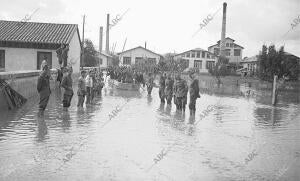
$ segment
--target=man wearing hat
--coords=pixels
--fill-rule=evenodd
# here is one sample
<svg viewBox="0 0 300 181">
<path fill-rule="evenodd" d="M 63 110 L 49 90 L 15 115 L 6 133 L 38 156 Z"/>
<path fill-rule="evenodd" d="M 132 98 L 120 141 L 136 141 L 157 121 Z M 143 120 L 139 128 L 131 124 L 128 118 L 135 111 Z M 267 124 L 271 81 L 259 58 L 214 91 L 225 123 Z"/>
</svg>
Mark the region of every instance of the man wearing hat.
<svg viewBox="0 0 300 181">
<path fill-rule="evenodd" d="M 66 76 L 65 74 L 62 80 L 61 87 L 65 89 L 63 96 L 63 107 L 64 111 L 67 111 L 70 106 L 71 101 L 73 96 L 72 81 L 72 77 L 71 76 L 73 71 L 71 66 L 67 67 L 63 70 L 67 71 L 67 72 Z"/>
<path fill-rule="evenodd" d="M 50 87 L 50 71 L 48 67 L 46 60 L 41 66 L 42 71 L 40 75 L 39 76 L 37 84 L 37 90 L 39 94 L 40 99 L 39 104 L 39 111 L 38 115 L 41 116 L 44 114 L 44 110 L 45 110 L 48 103 L 51 92 Z"/>
</svg>

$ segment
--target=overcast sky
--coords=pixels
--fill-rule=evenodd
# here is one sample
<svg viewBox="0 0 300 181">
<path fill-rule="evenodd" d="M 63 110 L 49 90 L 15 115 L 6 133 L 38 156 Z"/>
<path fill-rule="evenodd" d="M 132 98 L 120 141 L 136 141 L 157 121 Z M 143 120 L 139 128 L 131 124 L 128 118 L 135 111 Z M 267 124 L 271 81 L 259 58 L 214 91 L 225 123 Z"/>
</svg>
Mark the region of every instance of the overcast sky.
<svg viewBox="0 0 300 181">
<path fill-rule="evenodd" d="M 106 26 L 106 14 L 110 13 L 112 19 L 118 15 L 128 11 L 121 20 L 115 26 L 111 28 L 110 37 L 110 44 L 116 43 L 116 52 L 121 51 L 126 38 L 128 39 L 124 50 L 139 46 L 144 46 L 145 41 L 147 41 L 147 48 L 161 54 L 169 52 L 174 52 L 179 53 L 194 48 L 200 48 L 207 49 L 207 47 L 214 44 L 221 38 L 222 3 L 226 1 L 218 0 L 135 0 L 67 0 L 0 0 L 0 19 L 19 21 L 24 18 L 26 14 L 30 14 L 38 8 L 38 10 L 32 17 L 30 21 L 37 22 L 44 22 L 74 24 L 79 24 L 80 35 L 82 36 L 82 18 L 84 13 L 86 16 L 86 28 L 85 37 L 91 39 L 97 48 L 99 43 L 99 26 Z M 296 18 L 300 16 L 300 0 L 227 0 L 227 29 L 226 36 L 231 37 L 238 44 L 244 47 L 243 57 L 248 56 L 252 56 L 258 53 L 264 43 L 268 45 L 272 43 L 278 47 L 285 44 L 285 50 L 300 57 L 300 24 L 291 30 L 291 25 Z M 192 36 L 200 28 L 199 24 L 209 15 L 211 15 L 220 9 L 220 10 L 208 24 L 203 28 L 193 37 Z M 105 47 L 105 39 L 102 46 Z"/>
</svg>

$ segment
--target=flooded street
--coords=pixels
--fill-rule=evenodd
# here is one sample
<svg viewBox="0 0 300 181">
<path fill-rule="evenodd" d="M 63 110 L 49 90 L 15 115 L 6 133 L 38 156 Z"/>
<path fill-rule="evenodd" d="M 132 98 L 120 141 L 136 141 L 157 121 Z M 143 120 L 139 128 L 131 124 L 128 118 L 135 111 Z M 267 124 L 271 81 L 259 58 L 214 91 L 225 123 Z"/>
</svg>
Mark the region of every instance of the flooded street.
<svg viewBox="0 0 300 181">
<path fill-rule="evenodd" d="M 206 89 L 201 89 L 201 97 L 197 102 L 196 118 L 190 118 L 188 109 L 185 116 L 176 113 L 174 103 L 171 107 L 160 104 L 157 87 L 153 89 L 152 96 L 148 97 L 145 90 L 141 89 L 139 93 L 111 89 L 106 86 L 102 92 L 102 98 L 96 98 L 94 105 L 84 107 L 84 110 L 77 110 L 77 96 L 73 96 L 72 105 L 68 113 L 62 113 L 61 94 L 58 90 L 53 90 L 44 118 L 37 119 L 37 98 L 29 101 L 21 109 L 11 112 L 1 112 L 0 125 L 0 180 L 123 180 L 280 180 L 300 180 L 300 116 L 299 93 L 289 94 L 289 99 L 281 99 L 276 107 L 266 104 L 264 100 L 265 96 L 263 91 L 258 91 L 246 96 L 241 96 L 243 90 L 248 88 L 241 85 L 237 91 L 237 87 L 232 88 L 232 95 L 219 93 L 213 95 Z"/>
</svg>

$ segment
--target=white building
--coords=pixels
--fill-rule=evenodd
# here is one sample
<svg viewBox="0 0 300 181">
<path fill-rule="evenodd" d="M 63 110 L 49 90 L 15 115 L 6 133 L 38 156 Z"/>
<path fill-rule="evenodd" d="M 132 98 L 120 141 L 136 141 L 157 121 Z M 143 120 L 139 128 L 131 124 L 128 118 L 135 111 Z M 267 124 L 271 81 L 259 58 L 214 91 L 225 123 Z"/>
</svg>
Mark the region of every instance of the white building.
<svg viewBox="0 0 300 181">
<path fill-rule="evenodd" d="M 255 73 L 258 67 L 258 55 L 250 57 L 248 57 L 244 58 L 240 63 L 242 65 L 242 69 L 248 72 L 253 74 L 254 73 Z"/>
<path fill-rule="evenodd" d="M 119 55 L 120 65 L 130 65 L 142 63 L 157 64 L 161 58 L 161 55 L 154 52 L 143 47 L 139 46 L 138 47 L 124 51 L 124 52 L 117 54 Z"/>
<path fill-rule="evenodd" d="M 230 38 L 228 36 L 225 40 L 225 52 L 226 56 L 229 60 L 229 63 L 233 63 L 238 64 L 241 62 L 242 58 L 242 52 L 244 48 L 241 46 L 235 43 L 234 42 L 236 41 Z M 215 55 L 219 56 L 220 54 L 220 39 L 216 44 L 209 47 L 208 46 L 208 51 L 215 54 Z"/>
<path fill-rule="evenodd" d="M 176 55 L 174 56 L 174 60 L 182 60 L 188 62 L 188 68 L 199 68 L 199 72 L 202 73 L 208 73 L 208 70 L 214 66 L 217 60 L 217 57 L 212 53 L 203 49 L 199 48 L 196 48 Z"/>
<path fill-rule="evenodd" d="M 74 73 L 79 72 L 80 66 L 81 44 L 78 28 L 77 24 L 60 24 L 44 23 L 28 22 L 6 21 L 0 20 L 0 71 L 9 71 L 32 70 L 40 69 L 40 65 L 43 60 L 47 60 L 47 61 L 51 68 L 59 68 L 59 65 L 56 51 L 62 44 L 69 45 L 68 57 L 67 62 L 72 64 Z"/>
<path fill-rule="evenodd" d="M 99 55 L 99 60 L 100 68 L 107 68 L 107 67 L 112 65 L 112 63 L 113 57 L 110 55 L 102 51 Z"/>
</svg>

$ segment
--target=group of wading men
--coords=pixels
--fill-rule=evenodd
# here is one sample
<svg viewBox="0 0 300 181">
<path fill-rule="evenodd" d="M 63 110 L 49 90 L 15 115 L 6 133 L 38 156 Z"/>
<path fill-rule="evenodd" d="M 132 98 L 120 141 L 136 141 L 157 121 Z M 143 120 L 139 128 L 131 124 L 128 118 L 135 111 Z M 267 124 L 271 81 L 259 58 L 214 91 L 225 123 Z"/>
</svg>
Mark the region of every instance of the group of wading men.
<svg viewBox="0 0 300 181">
<path fill-rule="evenodd" d="M 189 87 L 186 80 L 182 78 L 180 73 L 176 74 L 175 77 L 175 81 L 173 78 L 172 74 L 168 74 L 168 77 L 165 72 L 163 75 L 162 73 L 159 79 L 159 96 L 162 104 L 164 104 L 166 101 L 168 105 L 172 105 L 172 99 L 174 100 L 173 101 L 176 106 L 176 110 L 184 113 L 186 108 L 187 100 L 187 95 L 189 91 L 189 99 L 189 106 L 190 114 L 191 116 L 195 115 L 196 107 L 196 102 L 197 98 L 200 98 L 199 89 L 199 83 L 197 78 L 196 80 L 195 74 L 191 72 L 190 74 L 189 72 L 189 77 L 191 80 Z M 149 75 L 150 77 L 147 82 L 147 86 L 148 94 L 151 94 L 154 79 L 152 77 L 150 73 Z"/>
<path fill-rule="evenodd" d="M 81 74 L 78 80 L 78 92 L 77 90 L 78 99 L 77 108 L 83 108 L 84 101 L 87 105 L 92 103 L 95 96 L 100 95 L 104 85 L 103 78 L 103 73 L 97 69 L 93 69 L 88 71 L 82 70 L 80 74 Z M 38 79 L 37 84 L 37 90 L 39 94 L 40 99 L 39 104 L 39 109 L 38 116 L 43 116 L 45 110 L 47 106 L 51 92 L 50 87 L 50 79 L 52 79 L 49 67 L 47 61 L 43 61 L 41 65 L 41 72 Z M 63 107 L 63 111 L 67 111 L 71 104 L 72 96 L 73 98 L 74 93 L 72 85 L 73 85 L 72 75 L 73 71 L 72 66 L 69 65 L 65 67 L 61 67 L 57 72 L 57 80 L 59 87 L 64 89 L 62 103 Z"/>
<path fill-rule="evenodd" d="M 172 74 L 168 74 L 168 77 L 164 72 L 159 79 L 159 96 L 162 104 L 166 101 L 168 105 L 172 105 L 172 98 L 177 109 L 175 110 L 185 112 L 187 101 L 187 97 L 188 91 L 190 98 L 189 107 L 191 115 L 195 115 L 197 98 L 200 98 L 199 91 L 199 84 L 193 73 L 190 73 L 191 82 L 190 86 L 187 85 L 187 81 L 181 78 L 179 73 L 175 75 L 175 80 L 173 79 Z M 104 87 L 104 81 L 102 72 L 96 69 L 87 71 L 82 70 L 78 81 L 78 89 L 77 93 L 78 97 L 78 102 L 77 107 L 82 108 L 85 101 L 86 105 L 91 104 L 96 94 L 97 95 L 101 95 L 102 88 Z M 50 85 L 51 73 L 47 61 L 43 61 L 41 65 L 42 71 L 38 79 L 37 88 L 40 96 L 39 107 L 39 116 L 43 115 L 49 100 L 50 94 L 51 94 Z M 146 83 L 141 72 L 136 72 L 130 73 L 131 69 L 123 69 L 123 71 L 109 69 L 107 75 L 114 79 L 126 82 L 133 82 L 146 85 L 148 94 L 150 96 L 154 85 L 154 78 L 150 72 L 148 76 Z M 59 87 L 64 88 L 63 98 L 62 102 L 64 111 L 67 111 L 70 106 L 71 101 L 74 94 L 72 86 L 73 83 L 72 76 L 73 71 L 72 66 L 69 65 L 61 68 L 58 72 L 57 80 L 59 83 Z"/>
</svg>

